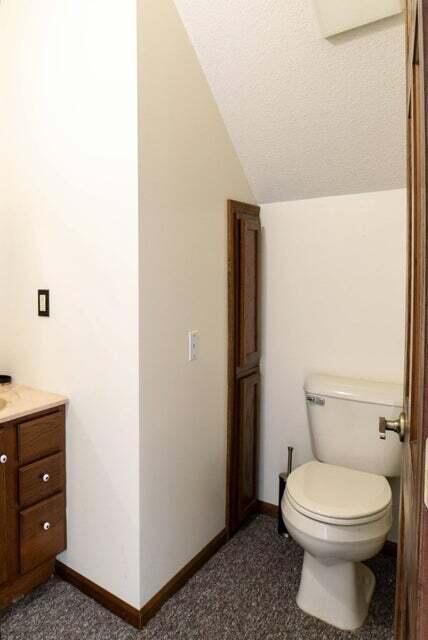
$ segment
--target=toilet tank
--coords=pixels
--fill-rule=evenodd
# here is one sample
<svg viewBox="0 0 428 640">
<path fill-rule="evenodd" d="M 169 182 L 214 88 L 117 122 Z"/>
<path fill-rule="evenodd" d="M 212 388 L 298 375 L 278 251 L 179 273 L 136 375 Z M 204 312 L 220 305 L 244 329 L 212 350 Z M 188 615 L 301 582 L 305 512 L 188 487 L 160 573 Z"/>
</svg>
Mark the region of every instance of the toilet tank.
<svg viewBox="0 0 428 640">
<path fill-rule="evenodd" d="M 307 377 L 304 387 L 314 456 L 321 462 L 343 466 L 389 477 L 399 476 L 401 468 L 402 444 L 395 433 L 388 432 L 385 440 L 379 439 L 378 422 L 380 415 L 390 419 L 396 419 L 402 410 L 403 385 L 313 374 Z"/>
</svg>

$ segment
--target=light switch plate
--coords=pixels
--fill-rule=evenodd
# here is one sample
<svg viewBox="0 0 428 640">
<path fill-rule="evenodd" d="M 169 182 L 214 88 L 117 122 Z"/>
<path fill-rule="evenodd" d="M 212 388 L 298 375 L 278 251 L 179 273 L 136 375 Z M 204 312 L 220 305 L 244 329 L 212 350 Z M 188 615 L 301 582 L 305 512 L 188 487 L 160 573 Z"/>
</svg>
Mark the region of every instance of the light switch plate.
<svg viewBox="0 0 428 640">
<path fill-rule="evenodd" d="M 188 360 L 191 361 L 196 360 L 198 356 L 199 346 L 199 331 L 191 331 L 188 335 Z"/>
<path fill-rule="evenodd" d="M 50 317 L 50 295 L 49 290 L 41 289 L 43 290 L 38 290 L 38 315 L 41 317 Z"/>
<path fill-rule="evenodd" d="M 404 8 L 404 0 L 313 0 L 322 36 L 327 37 L 343 32 L 401 13 Z"/>
</svg>

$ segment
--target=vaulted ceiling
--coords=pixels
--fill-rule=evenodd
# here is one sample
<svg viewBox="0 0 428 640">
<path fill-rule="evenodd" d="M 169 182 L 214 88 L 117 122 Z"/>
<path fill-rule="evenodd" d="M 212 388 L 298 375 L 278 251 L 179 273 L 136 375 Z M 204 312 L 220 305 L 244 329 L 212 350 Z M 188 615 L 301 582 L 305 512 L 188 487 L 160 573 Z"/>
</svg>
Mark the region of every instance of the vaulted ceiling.
<svg viewBox="0 0 428 640">
<path fill-rule="evenodd" d="M 320 36 L 311 0 L 174 0 L 191 39 L 256 198 L 260 203 L 398 188 L 405 186 L 405 53 L 403 17 L 397 16 L 327 39 Z"/>
</svg>

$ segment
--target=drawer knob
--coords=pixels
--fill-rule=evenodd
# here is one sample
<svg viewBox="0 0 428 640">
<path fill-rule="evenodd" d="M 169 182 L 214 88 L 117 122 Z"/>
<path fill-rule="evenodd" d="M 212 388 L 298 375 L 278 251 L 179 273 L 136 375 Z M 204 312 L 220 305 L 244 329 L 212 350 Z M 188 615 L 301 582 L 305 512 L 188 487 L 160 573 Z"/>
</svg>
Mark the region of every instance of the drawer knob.
<svg viewBox="0 0 428 640">
<path fill-rule="evenodd" d="M 2 454 L 1 456 L 0 454 L 0 464 L 6 464 L 8 459 L 6 454 Z"/>
<path fill-rule="evenodd" d="M 48 473 L 44 473 L 42 477 L 42 481 L 46 483 L 49 482 L 50 478 L 50 475 Z"/>
<path fill-rule="evenodd" d="M 45 522 L 43 525 L 43 529 L 46 531 L 48 531 L 49 530 L 51 525 L 50 524 L 49 522 Z"/>
</svg>

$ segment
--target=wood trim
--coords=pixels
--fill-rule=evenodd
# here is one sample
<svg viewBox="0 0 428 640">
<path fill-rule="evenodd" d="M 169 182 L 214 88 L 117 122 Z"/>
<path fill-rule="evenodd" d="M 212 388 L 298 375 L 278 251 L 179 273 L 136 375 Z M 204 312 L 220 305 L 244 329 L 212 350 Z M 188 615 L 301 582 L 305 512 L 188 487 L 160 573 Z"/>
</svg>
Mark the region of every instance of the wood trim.
<svg viewBox="0 0 428 640">
<path fill-rule="evenodd" d="M 255 216 L 257 217 L 260 213 L 260 206 L 253 204 L 246 203 L 234 200 L 228 200 L 228 205 L 229 211 L 234 211 L 242 217 L 250 216 L 254 217 Z"/>
<path fill-rule="evenodd" d="M 187 564 L 156 594 L 145 604 L 141 610 L 141 625 L 143 626 L 156 614 L 166 601 L 178 591 L 227 541 L 227 534 L 225 528 Z"/>
<path fill-rule="evenodd" d="M 257 504 L 257 509 L 260 514 L 269 516 L 276 519 L 278 518 L 278 505 L 275 505 L 267 502 L 261 501 L 259 500 Z"/>
<path fill-rule="evenodd" d="M 55 573 L 64 580 L 71 584 L 86 595 L 93 599 L 110 611 L 138 629 L 141 629 L 141 612 L 127 603 L 82 575 L 57 560 L 55 564 Z"/>
<path fill-rule="evenodd" d="M 178 591 L 223 545 L 228 540 L 225 528 L 187 564 L 156 594 L 139 610 L 133 607 L 90 580 L 58 561 L 55 564 L 55 571 L 57 575 L 96 601 L 104 607 L 136 628 L 141 629 L 156 614 L 166 601 Z"/>
</svg>

